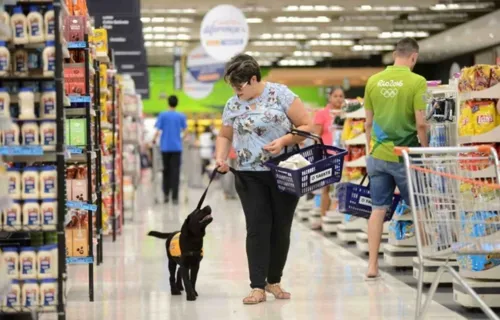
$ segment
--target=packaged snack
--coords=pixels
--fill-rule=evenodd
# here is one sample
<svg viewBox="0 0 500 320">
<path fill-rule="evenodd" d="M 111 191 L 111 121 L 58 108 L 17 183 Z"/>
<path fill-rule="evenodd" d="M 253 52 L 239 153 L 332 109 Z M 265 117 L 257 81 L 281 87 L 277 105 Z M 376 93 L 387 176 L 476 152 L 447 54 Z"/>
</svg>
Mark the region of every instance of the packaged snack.
<svg viewBox="0 0 500 320">
<path fill-rule="evenodd" d="M 480 135 L 486 133 L 492 130 L 496 127 L 496 110 L 494 101 L 488 100 L 483 101 L 471 101 L 470 103 L 471 109 L 474 128 L 474 135 Z"/>
<path fill-rule="evenodd" d="M 491 69 L 490 82 L 489 86 L 492 87 L 499 83 L 500 83 L 500 66 L 496 65 L 495 66 L 491 66 Z"/>
<path fill-rule="evenodd" d="M 491 69 L 490 65 L 480 64 L 474 66 L 474 75 L 473 90 L 478 91 L 484 90 L 488 88 L 489 88 L 490 83 Z"/>
<path fill-rule="evenodd" d="M 461 269 L 465 269 L 471 271 L 481 271 L 488 270 L 495 267 L 500 265 L 500 254 L 491 254 L 487 255 L 475 255 L 457 256 L 457 261 Z"/>
<path fill-rule="evenodd" d="M 389 227 L 389 231 L 392 232 L 396 240 L 403 240 L 408 239 L 415 236 L 415 228 L 413 222 L 414 221 L 399 221 L 393 220 L 395 221 L 392 221 Z"/>
<path fill-rule="evenodd" d="M 365 154 L 365 147 L 363 146 L 351 146 L 350 148 L 349 146 L 350 160 L 351 161 L 353 161 L 358 159 L 364 156 Z"/>
<path fill-rule="evenodd" d="M 342 135 L 342 140 L 345 141 L 350 139 L 352 128 L 352 121 L 351 119 L 347 119 L 344 124 Z"/>
<path fill-rule="evenodd" d="M 473 87 L 474 75 L 474 69 L 472 68 L 463 68 L 461 74 L 459 81 L 459 91 L 462 92 L 466 92 L 471 91 Z"/>
<path fill-rule="evenodd" d="M 461 107 L 461 109 L 459 121 L 459 136 L 470 136 L 474 135 L 474 128 L 472 118 L 472 111 L 470 107 L 467 103 L 464 103 Z"/>
<path fill-rule="evenodd" d="M 352 169 L 349 174 L 349 180 L 357 180 L 363 177 L 363 175 L 362 168 L 352 168 Z"/>
</svg>

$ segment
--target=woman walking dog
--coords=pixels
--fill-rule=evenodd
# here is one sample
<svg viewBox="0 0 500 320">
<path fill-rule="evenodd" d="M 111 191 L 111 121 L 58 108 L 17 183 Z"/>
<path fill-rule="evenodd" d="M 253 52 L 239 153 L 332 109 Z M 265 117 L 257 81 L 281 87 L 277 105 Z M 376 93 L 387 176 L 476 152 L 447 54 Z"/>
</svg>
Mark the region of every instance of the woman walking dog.
<svg viewBox="0 0 500 320">
<path fill-rule="evenodd" d="M 216 141 L 216 159 L 220 173 L 229 171 L 227 160 L 231 145 L 236 149 L 238 169 L 235 185 L 244 211 L 247 231 L 246 247 L 252 292 L 243 300 L 243 304 L 256 304 L 266 301 L 266 291 L 274 295 L 276 299 L 291 299 L 291 294 L 283 289 L 280 284 L 289 249 L 291 228 L 294 214 L 298 201 L 296 196 L 279 191 L 271 172 L 261 164 L 271 157 L 280 154 L 285 146 L 292 146 L 305 139 L 288 133 L 293 126 L 299 130 L 311 132 L 312 127 L 309 115 L 300 99 L 284 85 L 262 81 L 260 67 L 255 59 L 245 54 L 240 54 L 232 59 L 226 66 L 225 79 L 236 93 L 226 104 L 223 115 L 223 124 Z"/>
</svg>

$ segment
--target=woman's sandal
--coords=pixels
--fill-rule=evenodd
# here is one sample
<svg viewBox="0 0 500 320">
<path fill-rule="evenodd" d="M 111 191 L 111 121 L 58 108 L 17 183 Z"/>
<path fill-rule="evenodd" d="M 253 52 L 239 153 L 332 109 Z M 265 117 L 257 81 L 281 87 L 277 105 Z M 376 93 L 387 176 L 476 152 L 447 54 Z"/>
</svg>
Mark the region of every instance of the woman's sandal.
<svg viewBox="0 0 500 320">
<path fill-rule="evenodd" d="M 248 305 L 252 305 L 261 303 L 266 301 L 266 294 L 264 290 L 262 289 L 254 288 L 256 289 L 252 289 L 252 290 L 248 296 L 243 299 L 243 304 Z"/>
<path fill-rule="evenodd" d="M 287 300 L 291 298 L 291 294 L 288 292 L 284 291 L 279 283 L 275 283 L 277 284 L 267 284 L 265 288 L 265 290 L 269 293 L 273 294 L 276 299 L 280 299 Z"/>
</svg>

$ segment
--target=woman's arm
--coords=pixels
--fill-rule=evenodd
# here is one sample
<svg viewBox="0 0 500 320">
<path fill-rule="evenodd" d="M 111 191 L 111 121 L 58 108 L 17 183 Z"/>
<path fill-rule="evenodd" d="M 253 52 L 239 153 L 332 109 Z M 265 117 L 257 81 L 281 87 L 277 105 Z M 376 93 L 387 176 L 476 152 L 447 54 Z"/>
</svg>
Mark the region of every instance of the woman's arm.
<svg viewBox="0 0 500 320">
<path fill-rule="evenodd" d="M 226 162 L 231 148 L 233 136 L 233 128 L 230 126 L 222 126 L 216 139 L 215 147 L 216 149 L 215 154 L 216 152 L 216 162 L 220 172 L 226 172 L 230 170 Z"/>
<path fill-rule="evenodd" d="M 310 117 L 310 115 L 302 102 L 299 98 L 296 98 L 290 106 L 288 110 L 287 115 L 296 129 L 302 131 L 309 132 L 313 132 L 313 126 Z M 264 147 L 265 150 L 273 154 L 279 154 L 283 148 L 283 147 L 298 144 L 305 140 L 306 138 L 298 135 L 288 134 L 272 142 Z"/>
</svg>

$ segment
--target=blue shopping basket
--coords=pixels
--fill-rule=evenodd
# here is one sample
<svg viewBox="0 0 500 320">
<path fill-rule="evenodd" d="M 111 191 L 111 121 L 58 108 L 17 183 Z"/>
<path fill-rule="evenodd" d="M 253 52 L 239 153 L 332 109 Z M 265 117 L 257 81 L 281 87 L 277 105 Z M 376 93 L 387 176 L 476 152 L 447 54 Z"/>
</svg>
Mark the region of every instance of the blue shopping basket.
<svg viewBox="0 0 500 320">
<path fill-rule="evenodd" d="M 336 189 L 338 200 L 338 208 L 339 212 L 362 218 L 369 219 L 372 211 L 371 197 L 369 185 L 365 187 L 363 184 L 367 177 L 366 174 L 359 185 L 347 182 L 348 183 L 341 183 L 337 185 Z M 387 212 L 383 221 L 390 221 L 401 198 L 400 195 L 394 194 L 393 201 L 391 208 Z"/>
<path fill-rule="evenodd" d="M 331 146 L 324 145 L 322 139 L 316 135 L 306 132 L 293 129 L 290 133 L 313 139 L 320 142 L 308 147 L 301 149 L 297 146 L 294 151 L 288 153 L 286 148 L 285 153 L 264 163 L 264 165 L 270 168 L 277 182 L 279 190 L 296 195 L 300 197 L 306 194 L 337 182 L 341 180 L 345 155 L 347 154 L 347 150 Z M 279 163 L 296 154 L 300 154 L 312 164 L 296 170 L 279 167 Z"/>
</svg>

